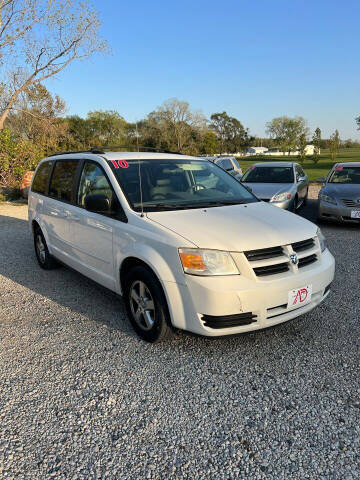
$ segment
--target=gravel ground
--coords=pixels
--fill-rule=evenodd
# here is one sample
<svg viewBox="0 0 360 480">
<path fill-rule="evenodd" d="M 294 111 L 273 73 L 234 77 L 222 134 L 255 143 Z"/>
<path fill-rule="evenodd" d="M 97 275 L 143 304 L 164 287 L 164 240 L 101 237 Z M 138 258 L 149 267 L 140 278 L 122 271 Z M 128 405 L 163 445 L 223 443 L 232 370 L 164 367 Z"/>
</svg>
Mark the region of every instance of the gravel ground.
<svg viewBox="0 0 360 480">
<path fill-rule="evenodd" d="M 126 320 L 121 300 L 80 275 L 65 268 L 45 273 L 37 267 L 26 221 L 26 207 L 2 205 L 0 209 L 0 479 L 152 479 L 172 478 L 227 479 L 232 478 L 271 479 L 359 479 L 360 434 L 359 337 L 360 302 L 359 297 L 359 228 L 329 225 L 322 227 L 337 261 L 337 272 L 331 297 L 314 311 L 301 318 L 266 331 L 229 338 L 211 340 L 180 334 L 170 343 L 149 345 L 136 338 Z M 311 200 L 301 214 L 314 219 L 315 201 Z"/>
</svg>

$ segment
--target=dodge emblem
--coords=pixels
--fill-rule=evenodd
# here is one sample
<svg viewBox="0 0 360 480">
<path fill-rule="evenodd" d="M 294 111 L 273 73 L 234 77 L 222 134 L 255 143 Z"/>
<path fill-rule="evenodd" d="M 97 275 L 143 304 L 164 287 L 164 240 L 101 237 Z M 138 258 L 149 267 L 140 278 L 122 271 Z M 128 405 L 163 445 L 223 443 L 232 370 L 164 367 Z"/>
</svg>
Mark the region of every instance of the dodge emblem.
<svg viewBox="0 0 360 480">
<path fill-rule="evenodd" d="M 297 254 L 290 254 L 290 259 L 292 264 L 297 265 L 298 263 L 298 258 Z"/>
</svg>

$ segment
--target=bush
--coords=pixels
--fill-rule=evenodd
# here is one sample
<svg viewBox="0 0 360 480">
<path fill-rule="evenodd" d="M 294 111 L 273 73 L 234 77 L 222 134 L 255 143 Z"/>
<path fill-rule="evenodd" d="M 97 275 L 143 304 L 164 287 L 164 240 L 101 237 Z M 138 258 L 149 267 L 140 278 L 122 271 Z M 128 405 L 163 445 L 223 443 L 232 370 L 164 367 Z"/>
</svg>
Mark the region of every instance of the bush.
<svg viewBox="0 0 360 480">
<path fill-rule="evenodd" d="M 0 132 L 0 187 L 4 187 L 12 189 L 20 186 L 21 179 L 24 173 L 28 170 L 34 170 L 36 166 L 43 156 L 43 152 L 38 151 L 35 145 L 29 141 L 21 139 L 17 141 L 10 129 L 6 128 Z"/>
<path fill-rule="evenodd" d="M 20 197 L 20 190 L 16 188 L 0 188 L 0 202 L 4 202 L 18 200 Z"/>
</svg>

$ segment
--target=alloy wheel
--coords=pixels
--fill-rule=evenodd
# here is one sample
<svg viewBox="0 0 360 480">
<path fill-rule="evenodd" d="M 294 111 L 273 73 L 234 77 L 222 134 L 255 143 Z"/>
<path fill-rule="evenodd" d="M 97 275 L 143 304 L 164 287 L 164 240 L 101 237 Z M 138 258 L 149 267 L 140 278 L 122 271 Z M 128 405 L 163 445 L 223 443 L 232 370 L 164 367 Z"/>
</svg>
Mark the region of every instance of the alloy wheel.
<svg viewBox="0 0 360 480">
<path fill-rule="evenodd" d="M 148 288 L 145 283 L 140 280 L 136 280 L 131 286 L 129 294 L 129 298 L 131 310 L 134 319 L 141 329 L 146 330 L 151 330 L 154 325 L 155 321 L 155 307 L 153 299 L 149 289 Z"/>
</svg>

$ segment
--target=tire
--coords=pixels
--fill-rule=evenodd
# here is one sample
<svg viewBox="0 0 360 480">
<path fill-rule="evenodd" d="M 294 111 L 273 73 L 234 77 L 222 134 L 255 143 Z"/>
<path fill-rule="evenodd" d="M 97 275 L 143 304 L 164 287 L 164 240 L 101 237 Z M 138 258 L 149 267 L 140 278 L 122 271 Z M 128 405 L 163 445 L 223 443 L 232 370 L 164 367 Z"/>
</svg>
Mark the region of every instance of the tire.
<svg viewBox="0 0 360 480">
<path fill-rule="evenodd" d="M 133 327 L 138 336 L 144 340 L 153 343 L 163 341 L 171 338 L 174 332 L 172 327 L 166 299 L 160 283 L 153 273 L 145 267 L 141 266 L 137 266 L 130 270 L 126 276 L 124 282 L 124 299 L 128 316 Z"/>
<path fill-rule="evenodd" d="M 305 207 L 307 205 L 308 195 L 308 190 L 307 188 L 306 196 L 304 198 L 302 206 Z"/>
<path fill-rule="evenodd" d="M 293 203 L 290 208 L 289 210 L 293 213 L 296 213 L 297 209 L 298 200 L 297 195 L 294 199 Z"/>
<path fill-rule="evenodd" d="M 46 241 L 40 227 L 34 227 L 34 245 L 36 257 L 40 267 L 45 270 L 50 270 L 58 268 L 59 264 L 56 261 L 50 254 L 47 245 Z"/>
</svg>

